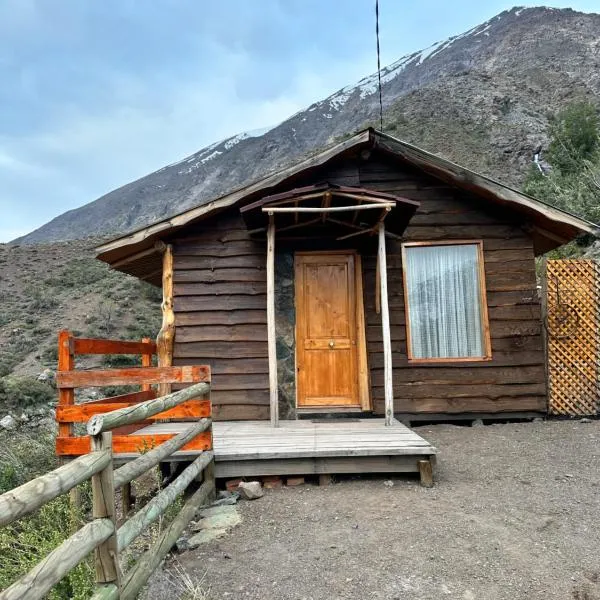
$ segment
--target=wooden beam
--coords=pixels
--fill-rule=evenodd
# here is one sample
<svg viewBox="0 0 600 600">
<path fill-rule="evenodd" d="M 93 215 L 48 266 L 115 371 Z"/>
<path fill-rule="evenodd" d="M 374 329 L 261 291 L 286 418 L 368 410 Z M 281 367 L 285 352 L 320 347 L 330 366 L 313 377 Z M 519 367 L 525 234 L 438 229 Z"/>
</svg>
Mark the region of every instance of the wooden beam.
<svg viewBox="0 0 600 600">
<path fill-rule="evenodd" d="M 35 511 L 40 507 L 85 481 L 109 465 L 111 461 L 109 452 L 93 452 L 84 456 L 79 457 L 52 471 L 34 479 L 0 496 L 0 526 L 4 526 Z"/>
<path fill-rule="evenodd" d="M 157 337 L 157 352 L 158 366 L 172 366 L 174 340 L 175 336 L 175 320 L 173 294 L 173 255 L 172 244 L 164 245 L 162 281 L 163 300 L 161 306 L 163 319 L 161 329 Z M 163 396 L 171 392 L 171 385 L 168 383 L 161 383 L 158 390 L 159 396 Z"/>
<path fill-rule="evenodd" d="M 135 539 L 163 514 L 173 503 L 177 497 L 183 493 L 194 479 L 204 470 L 206 466 L 214 460 L 214 453 L 209 451 L 201 454 L 167 487 L 154 496 L 147 504 L 121 526 L 117 533 L 118 549 L 120 553 Z"/>
<path fill-rule="evenodd" d="M 391 337 L 388 298 L 386 253 L 385 238 L 385 226 L 383 221 L 379 225 L 379 247 L 378 252 L 380 280 L 381 300 L 381 307 L 383 338 L 384 362 L 384 380 L 385 402 L 385 425 L 390 426 L 393 422 L 393 388 L 392 365 Z"/>
<path fill-rule="evenodd" d="M 269 380 L 270 398 L 270 414 L 271 424 L 274 428 L 279 426 L 278 403 L 278 392 L 277 369 L 276 346 L 275 305 L 275 227 L 273 214 L 269 214 L 269 224 L 267 234 L 267 323 L 268 345 Z"/>
<path fill-rule="evenodd" d="M 198 509 L 210 499 L 215 489 L 214 479 L 205 481 L 186 503 L 180 512 L 160 535 L 154 545 L 142 555 L 135 565 L 127 574 L 121 595 L 121 600 L 134 600 L 148 579 L 157 568 L 194 516 Z"/>
<path fill-rule="evenodd" d="M 57 407 L 56 412 L 56 420 L 60 423 L 86 423 L 93 415 L 107 413 L 118 409 L 136 406 L 140 402 L 108 402 L 104 403 L 96 401 L 65 407 Z M 158 421 L 168 419 L 177 419 L 182 420 L 209 417 L 211 412 L 210 399 L 203 400 L 193 399 L 157 415 L 147 418 L 152 421 Z M 141 400 L 153 399 L 157 396 L 153 394 Z"/>
<path fill-rule="evenodd" d="M 0 593 L 0 600 L 20 600 L 44 598 L 52 588 L 83 560 L 100 544 L 114 534 L 114 526 L 110 519 L 98 519 L 88 523 L 51 552 L 24 576 Z"/>
<path fill-rule="evenodd" d="M 372 228 L 368 228 L 363 230 L 344 235 L 336 238 L 337 241 L 339 241 L 365 234 L 373 233 L 377 229 Z"/>
<path fill-rule="evenodd" d="M 63 388 L 69 389 L 81 387 L 100 387 L 118 385 L 164 384 L 181 383 L 193 383 L 210 381 L 210 367 L 197 365 L 193 366 L 135 367 L 115 369 L 80 371 L 58 371 L 56 377 L 56 383 L 59 390 Z"/>
<path fill-rule="evenodd" d="M 433 465 L 431 460 L 427 459 L 427 460 L 417 460 L 420 476 L 420 482 L 423 487 L 433 487 L 434 483 L 433 474 Z"/>
<path fill-rule="evenodd" d="M 58 337 L 58 356 L 57 375 L 62 371 L 69 371 L 73 370 L 75 364 L 73 352 L 73 336 L 71 332 L 67 330 L 60 330 Z M 74 387 L 58 389 L 58 406 L 68 406 L 75 404 Z M 73 426 L 68 423 L 59 423 L 58 428 L 58 435 L 61 437 L 67 437 L 73 434 Z"/>
<path fill-rule="evenodd" d="M 154 448 L 176 436 L 176 433 L 156 433 L 113 435 L 113 454 L 145 454 L 149 448 Z M 90 436 L 57 438 L 56 446 L 57 456 L 80 456 L 90 452 Z M 212 449 L 212 436 L 210 430 L 200 434 L 181 448 L 181 452 L 203 451 Z"/>
<path fill-rule="evenodd" d="M 138 342 L 118 340 L 110 340 L 90 338 L 72 338 L 72 350 L 75 355 L 90 354 L 149 354 L 150 356 L 156 352 L 156 344 L 148 339 L 146 341 Z"/>
<path fill-rule="evenodd" d="M 115 492 L 113 472 L 112 449 L 112 432 L 106 432 L 91 438 L 91 447 L 93 452 L 107 452 L 110 457 L 110 461 L 104 469 L 93 475 L 91 480 L 92 492 L 92 515 L 94 519 L 109 519 L 113 524 L 114 532 L 116 529 Z M 112 583 L 119 587 L 120 575 L 117 550 L 117 540 L 115 532 L 110 537 L 95 548 L 95 560 L 96 584 L 103 584 Z"/>
<path fill-rule="evenodd" d="M 177 451 L 194 438 L 211 427 L 212 421 L 209 419 L 203 419 L 197 423 L 192 423 L 191 426 L 159 446 L 150 450 L 134 460 L 125 464 L 114 472 L 114 484 L 116 488 L 123 486 L 140 476 Z"/>
<path fill-rule="evenodd" d="M 112 412 L 100 415 L 94 415 L 89 421 L 87 425 L 87 430 L 90 435 L 97 435 L 102 432 L 111 430 L 126 425 L 137 423 L 157 414 L 174 407 L 190 399 L 205 395 L 210 392 L 210 384 L 206 383 L 197 383 L 187 388 L 156 399 L 147 401 L 131 407 L 119 409 Z"/>
<path fill-rule="evenodd" d="M 369 204 L 345 206 L 323 207 L 299 207 L 295 208 L 287 207 L 266 207 L 262 208 L 262 212 L 273 213 L 320 213 L 358 211 L 374 209 L 393 208 L 395 205 L 391 203 L 382 204 Z"/>
<path fill-rule="evenodd" d="M 379 252 L 376 261 L 375 286 L 375 310 L 376 314 L 381 314 L 381 286 L 380 269 Z"/>
<path fill-rule="evenodd" d="M 329 208 L 331 204 L 332 194 L 330 191 L 326 191 L 323 197 L 322 206 L 324 208 Z M 321 217 L 322 222 L 325 222 L 326 218 L 326 213 L 324 210 L 323 213 Z"/>
</svg>

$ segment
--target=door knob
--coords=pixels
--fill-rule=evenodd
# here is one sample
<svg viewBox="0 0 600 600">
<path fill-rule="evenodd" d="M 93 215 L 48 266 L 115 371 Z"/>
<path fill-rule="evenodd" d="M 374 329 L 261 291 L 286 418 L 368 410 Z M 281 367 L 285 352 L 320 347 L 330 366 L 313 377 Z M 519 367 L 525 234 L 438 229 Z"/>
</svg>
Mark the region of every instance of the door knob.
<svg viewBox="0 0 600 600">
<path fill-rule="evenodd" d="M 332 340 L 330 341 L 329 342 L 329 346 L 330 348 L 334 348 L 335 344 L 336 343 Z"/>
</svg>

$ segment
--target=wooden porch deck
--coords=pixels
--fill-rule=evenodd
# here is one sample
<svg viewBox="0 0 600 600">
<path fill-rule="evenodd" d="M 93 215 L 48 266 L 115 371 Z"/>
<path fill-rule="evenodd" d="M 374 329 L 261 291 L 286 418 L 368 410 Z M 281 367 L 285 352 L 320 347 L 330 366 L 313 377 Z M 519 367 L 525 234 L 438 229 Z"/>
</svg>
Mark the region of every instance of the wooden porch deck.
<svg viewBox="0 0 600 600">
<path fill-rule="evenodd" d="M 268 421 L 234 421 L 213 423 L 213 439 L 217 477 L 248 477 L 274 475 L 300 475 L 321 474 L 419 472 L 419 461 L 433 461 L 438 450 L 412 430 L 395 420 L 391 426 L 384 426 L 384 419 L 344 419 L 327 421 L 315 419 L 280 421 L 280 426 L 274 429 Z M 177 433 L 188 427 L 188 423 L 155 423 L 137 431 L 137 435 Z M 196 452 L 178 452 L 173 457 L 179 460 L 185 460 L 194 456 Z"/>
</svg>

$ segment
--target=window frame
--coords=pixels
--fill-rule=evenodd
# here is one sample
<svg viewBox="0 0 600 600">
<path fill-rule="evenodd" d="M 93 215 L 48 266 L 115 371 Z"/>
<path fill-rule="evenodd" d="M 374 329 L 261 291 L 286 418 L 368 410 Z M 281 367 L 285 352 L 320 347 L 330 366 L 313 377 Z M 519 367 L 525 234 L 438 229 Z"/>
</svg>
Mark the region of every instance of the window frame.
<svg viewBox="0 0 600 600">
<path fill-rule="evenodd" d="M 483 239 L 468 240 L 458 239 L 456 240 L 406 242 L 401 244 L 402 264 L 402 276 L 403 282 L 407 359 L 410 364 L 431 364 L 466 363 L 488 361 L 492 360 L 491 341 L 485 275 L 485 269 L 483 247 Z M 410 326 L 410 313 L 406 264 L 406 249 L 414 247 L 447 246 L 455 245 L 473 245 L 477 247 L 477 254 L 479 278 L 479 296 L 484 355 L 480 357 L 438 357 L 426 358 L 414 357 L 412 353 Z"/>
</svg>

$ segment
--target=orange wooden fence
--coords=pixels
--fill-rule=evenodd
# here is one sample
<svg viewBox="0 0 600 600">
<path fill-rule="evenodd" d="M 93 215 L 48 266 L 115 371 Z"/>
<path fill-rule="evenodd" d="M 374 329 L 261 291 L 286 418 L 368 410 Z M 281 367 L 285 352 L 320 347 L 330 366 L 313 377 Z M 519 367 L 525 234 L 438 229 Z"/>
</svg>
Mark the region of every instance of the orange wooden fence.
<svg viewBox="0 0 600 600">
<path fill-rule="evenodd" d="M 202 366 L 152 367 L 152 359 L 156 352 L 156 344 L 147 338 L 139 342 L 82 338 L 75 338 L 71 332 L 64 330 L 59 333 L 57 384 L 59 398 L 56 413 L 58 432 L 56 443 L 56 453 L 60 456 L 78 456 L 90 452 L 90 436 L 74 434 L 74 424 L 87 422 L 93 415 L 106 413 L 122 408 L 126 408 L 157 397 L 157 391 L 151 386 L 164 383 L 179 383 L 190 384 L 210 381 L 210 368 Z M 194 420 L 210 416 L 210 400 L 205 398 L 192 399 L 154 416 L 145 421 L 116 429 L 113 433 L 113 452 L 118 453 L 138 452 L 159 445 L 176 434 L 133 435 L 135 431 L 145 427 L 153 421 L 177 421 Z M 78 370 L 75 366 L 75 358 L 80 355 L 105 355 L 110 354 L 140 355 L 142 366 L 110 369 Z M 139 391 L 83 403 L 76 403 L 76 388 L 116 386 L 120 385 L 135 385 L 140 387 Z M 204 432 L 188 443 L 182 450 L 207 450 L 212 447 L 211 432 Z"/>
</svg>

